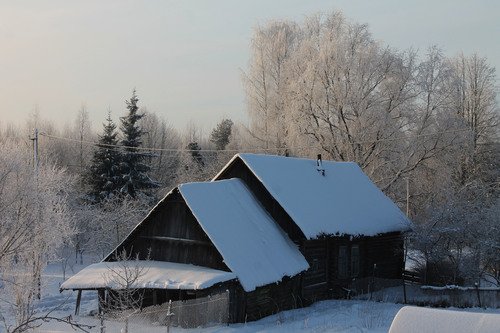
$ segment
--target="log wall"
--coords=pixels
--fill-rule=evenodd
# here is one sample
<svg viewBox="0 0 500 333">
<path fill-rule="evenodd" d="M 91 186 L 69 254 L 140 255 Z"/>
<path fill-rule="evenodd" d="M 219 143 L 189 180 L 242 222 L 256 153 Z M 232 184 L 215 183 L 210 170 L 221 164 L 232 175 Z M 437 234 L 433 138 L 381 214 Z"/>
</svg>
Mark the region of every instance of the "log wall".
<svg viewBox="0 0 500 333">
<path fill-rule="evenodd" d="M 144 260 L 148 258 L 152 260 L 191 264 L 229 271 L 220 254 L 200 226 L 178 191 L 174 191 L 159 204 L 142 223 L 121 245 L 118 249 L 118 253 L 124 249 L 130 254 L 138 254 L 140 259 Z M 113 260 L 112 256 L 107 260 Z"/>
</svg>

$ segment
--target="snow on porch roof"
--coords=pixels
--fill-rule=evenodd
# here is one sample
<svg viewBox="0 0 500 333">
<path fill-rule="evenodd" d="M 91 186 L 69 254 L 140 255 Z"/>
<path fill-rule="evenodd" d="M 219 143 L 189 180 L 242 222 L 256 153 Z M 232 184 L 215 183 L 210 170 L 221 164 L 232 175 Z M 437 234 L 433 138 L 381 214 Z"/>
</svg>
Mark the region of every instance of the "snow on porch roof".
<svg viewBox="0 0 500 333">
<path fill-rule="evenodd" d="M 178 189 L 197 220 L 222 256 L 226 265 L 235 273 L 245 291 L 253 291 L 256 287 L 280 281 L 285 276 L 292 276 L 308 269 L 309 265 L 296 246 L 268 214 L 241 180 L 237 179 L 210 182 L 190 183 L 180 185 Z"/>
<path fill-rule="evenodd" d="M 102 288 L 123 289 L 124 282 L 118 278 L 128 272 L 133 274 L 139 271 L 137 280 L 131 286 L 131 288 L 172 289 L 195 290 L 208 288 L 218 283 L 228 281 L 236 278 L 235 274 L 232 273 L 194 265 L 168 262 L 154 261 L 134 261 L 104 262 L 104 261 L 88 266 L 64 282 L 60 288 L 62 290 L 75 289 L 97 289 Z"/>
<path fill-rule="evenodd" d="M 317 160 L 268 155 L 250 154 L 237 154 L 214 179 L 218 178 L 235 159 L 240 158 L 290 216 L 308 239 L 313 239 L 322 234 L 340 234 L 373 236 L 382 233 L 409 230 L 411 223 L 396 205 L 367 177 L 356 163 L 350 162 L 321 161 L 325 172 L 324 176 L 317 169 Z"/>
</svg>

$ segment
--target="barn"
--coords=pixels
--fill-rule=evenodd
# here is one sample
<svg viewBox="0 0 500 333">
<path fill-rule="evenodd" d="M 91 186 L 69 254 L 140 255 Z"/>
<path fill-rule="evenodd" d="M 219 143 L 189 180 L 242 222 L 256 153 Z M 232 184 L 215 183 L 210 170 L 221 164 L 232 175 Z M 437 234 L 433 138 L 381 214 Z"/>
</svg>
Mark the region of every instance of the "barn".
<svg viewBox="0 0 500 333">
<path fill-rule="evenodd" d="M 103 273 L 112 265 L 118 265 L 116 254 L 124 251 L 138 258 L 140 264 L 149 268 L 133 286 L 144 290 L 143 306 L 162 303 L 171 300 L 180 300 L 203 297 L 227 290 L 230 296 L 230 322 L 255 320 L 278 311 L 307 305 L 319 300 L 346 296 L 346 290 L 353 280 L 376 276 L 380 278 L 399 279 L 403 270 L 403 233 L 411 228 L 411 223 L 394 203 L 379 190 L 355 163 L 318 160 L 257 154 L 236 154 L 211 181 L 181 184 L 166 195 L 107 258 L 100 263 L 89 266 L 62 284 L 61 289 L 84 290 L 98 290 L 104 303 L 108 294 L 116 287 Z"/>
</svg>

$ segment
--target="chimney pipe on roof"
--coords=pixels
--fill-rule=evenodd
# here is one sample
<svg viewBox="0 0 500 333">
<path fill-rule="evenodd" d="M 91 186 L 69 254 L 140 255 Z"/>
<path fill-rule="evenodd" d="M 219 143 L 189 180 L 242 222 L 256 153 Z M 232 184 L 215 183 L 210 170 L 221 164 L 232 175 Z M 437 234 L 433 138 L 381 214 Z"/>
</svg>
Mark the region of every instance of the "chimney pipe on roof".
<svg viewBox="0 0 500 333">
<path fill-rule="evenodd" d="M 322 158 L 321 154 L 318 154 L 317 157 L 317 171 L 321 173 L 323 177 L 324 175 L 325 177 L 325 171 L 322 165 Z"/>
</svg>

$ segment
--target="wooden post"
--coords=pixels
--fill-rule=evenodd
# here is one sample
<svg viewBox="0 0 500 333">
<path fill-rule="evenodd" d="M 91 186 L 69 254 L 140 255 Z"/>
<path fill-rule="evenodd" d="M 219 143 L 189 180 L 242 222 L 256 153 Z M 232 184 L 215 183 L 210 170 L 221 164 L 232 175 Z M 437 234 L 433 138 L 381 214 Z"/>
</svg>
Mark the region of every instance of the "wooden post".
<svg viewBox="0 0 500 333">
<path fill-rule="evenodd" d="M 403 269 L 402 276 L 403 288 L 404 300 L 404 304 L 407 304 L 407 297 L 405 277 L 406 269 L 406 263 L 407 259 L 408 251 L 407 237 L 403 237 Z"/>
<path fill-rule="evenodd" d="M 169 333 L 170 332 L 171 318 L 173 314 L 172 312 L 171 314 L 171 305 L 172 301 L 170 299 L 169 302 L 167 310 L 167 333 Z"/>
<path fill-rule="evenodd" d="M 482 307 L 481 302 L 479 287 L 479 284 L 476 282 L 474 283 L 477 294 L 478 302 L 478 306 L 481 307 Z"/>
<path fill-rule="evenodd" d="M 406 216 L 409 217 L 410 209 L 410 198 L 409 181 L 409 177 L 407 177 L 406 180 L 406 212 Z"/>
<path fill-rule="evenodd" d="M 227 315 L 227 320 L 226 325 L 229 326 L 229 324 L 231 321 L 231 300 L 231 294 L 229 290 L 230 289 L 226 289 L 226 297 Z"/>
<path fill-rule="evenodd" d="M 403 290 L 404 300 L 404 304 L 407 304 L 407 295 L 406 288 L 405 275 L 405 271 L 403 271 L 402 276 Z"/>
<path fill-rule="evenodd" d="M 99 315 L 100 321 L 100 333 L 105 333 L 105 328 L 104 317 L 104 313 L 100 313 Z"/>
<path fill-rule="evenodd" d="M 78 291 L 75 310 L 75 315 L 78 315 L 79 314 L 81 299 L 82 290 L 81 289 L 79 290 Z"/>
</svg>

